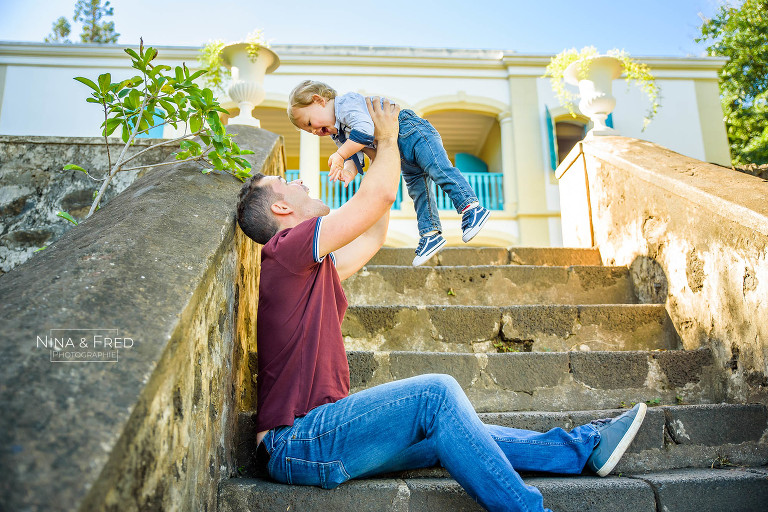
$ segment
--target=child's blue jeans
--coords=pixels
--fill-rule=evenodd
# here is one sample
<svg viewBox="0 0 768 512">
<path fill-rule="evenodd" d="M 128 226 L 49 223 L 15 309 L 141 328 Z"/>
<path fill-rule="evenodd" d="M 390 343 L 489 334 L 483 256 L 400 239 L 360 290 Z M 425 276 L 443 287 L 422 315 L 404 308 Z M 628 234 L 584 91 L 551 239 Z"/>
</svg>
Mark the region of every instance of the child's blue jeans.
<svg viewBox="0 0 768 512">
<path fill-rule="evenodd" d="M 405 109 L 399 113 L 399 131 L 398 144 L 401 156 L 401 167 L 410 197 L 413 199 L 416 212 L 420 237 L 433 230 L 442 232 L 435 196 L 430 193 L 430 179 L 448 194 L 457 212 L 460 213 L 469 204 L 478 200 L 470 184 L 457 168 L 452 165 L 443 146 L 440 135 L 429 122 L 417 116 L 413 111 Z"/>
<path fill-rule="evenodd" d="M 600 438 L 598 431 L 590 425 L 580 426 L 567 433 L 559 427 L 543 433 L 483 424 L 462 389 L 452 376 L 430 374 L 392 382 L 356 393 L 334 403 L 317 407 L 304 417 L 296 418 L 294 425 L 271 429 L 264 438 L 265 448 L 270 452 L 269 471 L 272 478 L 282 483 L 319 486 L 330 490 L 351 478 L 370 476 L 381 473 L 441 465 L 457 480 L 470 495 L 489 511 L 544 511 L 542 495 L 537 489 L 524 483 L 516 471 L 540 471 L 567 474 L 579 474 Z"/>
</svg>

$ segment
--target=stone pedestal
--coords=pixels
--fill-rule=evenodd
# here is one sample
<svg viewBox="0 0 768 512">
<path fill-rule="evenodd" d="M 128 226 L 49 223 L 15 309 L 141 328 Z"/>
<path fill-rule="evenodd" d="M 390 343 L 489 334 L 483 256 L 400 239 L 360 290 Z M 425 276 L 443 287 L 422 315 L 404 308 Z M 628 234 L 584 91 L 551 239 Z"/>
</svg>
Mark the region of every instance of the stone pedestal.
<svg viewBox="0 0 768 512">
<path fill-rule="evenodd" d="M 230 125 L 240 124 L 260 127 L 260 122 L 252 116 L 253 109 L 263 101 L 265 94 L 263 83 L 265 74 L 275 71 L 280 63 L 277 54 L 265 47 L 259 47 L 256 59 L 248 51 L 248 43 L 236 43 L 225 46 L 222 52 L 222 57 L 226 65 L 231 69 L 232 81 L 227 91 L 230 97 L 238 104 L 240 112 L 237 116 L 229 120 Z"/>
<path fill-rule="evenodd" d="M 619 135 L 618 131 L 606 125 L 606 119 L 616 106 L 616 99 L 612 95 L 612 81 L 620 76 L 623 68 L 622 64 L 617 58 L 608 56 L 598 56 L 586 60 L 581 60 L 573 63 L 567 67 L 564 76 L 566 83 L 579 86 L 580 95 L 579 110 L 592 120 L 594 127 L 588 132 L 587 137 L 599 135 Z"/>
</svg>

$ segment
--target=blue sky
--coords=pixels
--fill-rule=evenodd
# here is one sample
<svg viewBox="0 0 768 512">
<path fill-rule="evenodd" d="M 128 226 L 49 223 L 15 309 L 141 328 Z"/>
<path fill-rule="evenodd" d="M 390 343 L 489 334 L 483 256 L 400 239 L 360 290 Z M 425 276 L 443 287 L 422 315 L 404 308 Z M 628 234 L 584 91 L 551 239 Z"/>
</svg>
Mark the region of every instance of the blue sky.
<svg viewBox="0 0 768 512">
<path fill-rule="evenodd" d="M 555 53 L 565 48 L 593 45 L 602 51 L 619 47 L 636 56 L 669 56 L 704 55 L 704 45 L 695 43 L 702 16 L 713 16 L 722 0 L 525 0 L 424 1 L 412 0 L 329 2 L 262 0 L 111 0 L 115 13 L 113 19 L 122 44 L 136 44 L 140 36 L 150 45 L 201 45 L 211 39 L 238 40 L 257 28 L 262 28 L 266 37 L 272 44 L 325 44 L 497 49 L 527 53 Z M 0 41 L 41 41 L 50 32 L 53 21 L 60 16 L 72 18 L 75 0 L 0 0 Z M 72 39 L 77 39 L 80 27 L 74 26 Z"/>
</svg>

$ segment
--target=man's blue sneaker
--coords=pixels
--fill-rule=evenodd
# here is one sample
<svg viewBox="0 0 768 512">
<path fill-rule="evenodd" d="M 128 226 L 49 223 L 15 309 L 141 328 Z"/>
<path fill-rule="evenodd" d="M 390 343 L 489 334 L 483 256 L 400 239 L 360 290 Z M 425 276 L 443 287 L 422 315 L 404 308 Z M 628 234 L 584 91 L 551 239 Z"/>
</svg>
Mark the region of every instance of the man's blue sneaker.
<svg viewBox="0 0 768 512">
<path fill-rule="evenodd" d="M 490 216 L 490 211 L 479 205 L 464 212 L 462 216 L 462 232 L 463 230 L 462 240 L 466 243 L 470 241 L 482 228 Z"/>
<path fill-rule="evenodd" d="M 587 461 L 587 466 L 601 477 L 607 476 L 615 467 L 636 435 L 644 419 L 647 408 L 646 403 L 641 403 L 616 418 L 591 421 L 600 433 L 600 440 Z"/>
<path fill-rule="evenodd" d="M 414 266 L 420 266 L 428 260 L 442 248 L 446 244 L 446 240 L 439 233 L 432 235 L 427 235 L 420 238 L 418 246 L 416 250 L 416 256 L 411 264 Z"/>
</svg>

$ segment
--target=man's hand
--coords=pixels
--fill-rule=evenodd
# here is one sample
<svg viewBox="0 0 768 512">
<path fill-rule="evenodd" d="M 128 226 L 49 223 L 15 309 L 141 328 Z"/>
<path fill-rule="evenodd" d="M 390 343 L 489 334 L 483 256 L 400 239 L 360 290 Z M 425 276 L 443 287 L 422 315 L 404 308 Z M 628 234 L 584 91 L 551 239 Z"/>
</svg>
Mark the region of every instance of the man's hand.
<svg viewBox="0 0 768 512">
<path fill-rule="evenodd" d="M 379 97 L 370 98 L 366 96 L 366 102 L 369 113 L 374 123 L 374 137 L 378 142 L 387 141 L 396 141 L 399 133 L 399 124 L 398 119 L 400 108 L 397 104 L 391 104 L 386 98 L 382 103 Z"/>
</svg>

